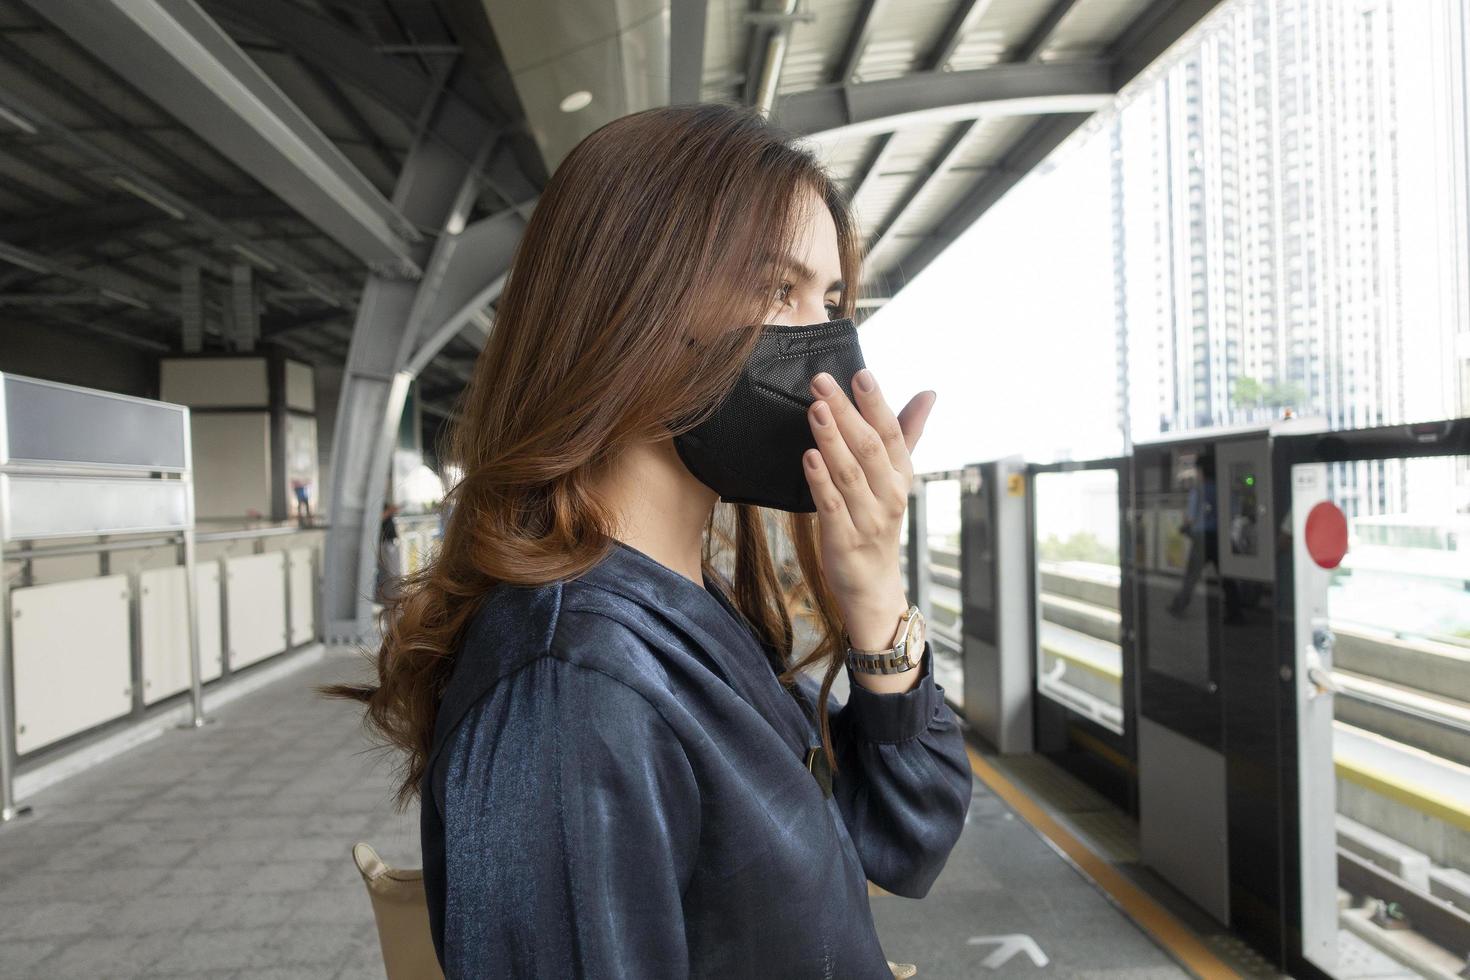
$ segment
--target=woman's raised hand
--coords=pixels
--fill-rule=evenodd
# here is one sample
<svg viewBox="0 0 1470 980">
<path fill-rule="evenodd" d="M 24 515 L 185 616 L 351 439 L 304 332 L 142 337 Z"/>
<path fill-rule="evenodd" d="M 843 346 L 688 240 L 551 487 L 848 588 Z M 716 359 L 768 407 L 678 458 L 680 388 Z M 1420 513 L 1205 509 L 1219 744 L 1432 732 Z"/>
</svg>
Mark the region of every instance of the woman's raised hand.
<svg viewBox="0 0 1470 980">
<path fill-rule="evenodd" d="M 908 604 L 899 569 L 899 539 L 913 477 L 911 453 L 918 442 L 938 394 L 930 389 L 917 394 L 896 417 L 886 402 L 870 370 L 864 369 L 852 378 L 857 404 L 853 403 L 826 372 L 817 375 L 810 384 L 815 399 L 807 414 L 818 449 L 807 451 L 803 467 L 818 512 L 823 570 L 838 601 L 853 647 L 875 651 L 887 647 Z"/>
</svg>

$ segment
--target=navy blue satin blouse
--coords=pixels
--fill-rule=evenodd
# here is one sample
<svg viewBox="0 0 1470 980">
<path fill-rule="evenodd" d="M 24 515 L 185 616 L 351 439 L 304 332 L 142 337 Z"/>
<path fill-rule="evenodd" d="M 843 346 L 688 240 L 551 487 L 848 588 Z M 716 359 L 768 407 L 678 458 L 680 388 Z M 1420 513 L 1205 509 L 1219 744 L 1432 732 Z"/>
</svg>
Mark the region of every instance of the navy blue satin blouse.
<svg viewBox="0 0 1470 980">
<path fill-rule="evenodd" d="M 809 747 L 818 743 L 815 678 L 802 677 L 796 695 L 780 686 L 771 658 L 717 581 L 700 586 L 634 547 L 618 541 L 606 559 L 582 576 L 533 588 L 499 585 L 486 597 L 466 635 L 440 708 L 420 806 L 424 877 L 434 944 L 447 978 L 824 978 L 892 980 L 870 913 L 866 879 L 897 895 L 920 898 L 928 892 L 960 834 L 971 796 L 971 774 L 959 724 L 934 681 L 927 649 L 918 686 L 900 694 L 876 694 L 851 679 L 846 706 L 830 696 L 831 728 L 839 765 L 829 798 L 802 762 Z"/>
</svg>

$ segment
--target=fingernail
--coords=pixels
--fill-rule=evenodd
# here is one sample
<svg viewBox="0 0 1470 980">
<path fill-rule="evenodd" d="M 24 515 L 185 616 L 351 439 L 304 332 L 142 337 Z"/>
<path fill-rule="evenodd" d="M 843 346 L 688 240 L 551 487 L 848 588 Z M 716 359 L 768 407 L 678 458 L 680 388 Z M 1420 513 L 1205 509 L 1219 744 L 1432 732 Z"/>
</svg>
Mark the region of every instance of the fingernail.
<svg viewBox="0 0 1470 980">
<path fill-rule="evenodd" d="M 824 395 L 831 395 L 835 393 L 837 389 L 835 382 L 830 375 L 824 372 L 816 376 L 813 381 L 814 386 L 818 393 Z"/>
<path fill-rule="evenodd" d="M 830 410 L 825 402 L 817 401 L 814 407 L 814 414 L 819 425 L 828 425 L 831 421 L 831 415 Z"/>
<path fill-rule="evenodd" d="M 871 372 L 865 368 L 858 373 L 855 377 L 855 383 L 860 390 L 867 392 L 871 392 L 874 386 L 874 382 Z"/>
</svg>

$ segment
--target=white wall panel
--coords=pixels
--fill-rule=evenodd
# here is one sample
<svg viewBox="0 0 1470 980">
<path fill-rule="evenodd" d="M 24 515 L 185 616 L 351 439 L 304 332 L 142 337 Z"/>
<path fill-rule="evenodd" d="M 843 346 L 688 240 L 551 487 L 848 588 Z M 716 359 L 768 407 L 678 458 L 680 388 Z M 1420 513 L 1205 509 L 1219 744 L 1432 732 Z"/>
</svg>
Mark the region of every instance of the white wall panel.
<svg viewBox="0 0 1470 980">
<path fill-rule="evenodd" d="M 185 570 L 181 565 L 168 568 L 152 569 L 139 573 L 139 618 L 145 703 L 151 704 L 188 688 L 191 684 L 187 627 L 187 599 L 185 589 Z M 196 566 L 199 618 L 201 679 L 206 682 L 220 676 L 222 669 L 222 639 L 220 634 L 219 563 L 208 562 Z"/>
<path fill-rule="evenodd" d="M 21 755 L 129 712 L 132 704 L 131 691 L 129 587 L 128 576 L 121 574 L 69 582 L 19 588 L 12 590 L 16 750 Z"/>
<path fill-rule="evenodd" d="M 315 391 L 313 369 L 310 365 L 288 359 L 284 364 L 285 403 L 290 408 L 308 412 L 315 411 Z"/>
<path fill-rule="evenodd" d="M 223 571 L 220 561 L 200 562 L 196 558 L 196 571 L 199 600 L 198 612 L 201 641 L 200 653 L 202 670 L 202 681 L 207 682 L 219 678 L 223 671 L 225 640 L 222 627 L 221 604 L 221 579 Z"/>
<path fill-rule="evenodd" d="M 181 528 L 186 522 L 186 496 L 183 484 L 177 480 L 155 480 L 129 477 L 109 478 L 54 477 L 26 474 L 0 474 L 0 503 L 9 515 L 5 531 L 9 540 L 24 540 L 107 533 L 122 533 Z"/>
<path fill-rule="evenodd" d="M 267 552 L 262 554 L 229 558 L 225 560 L 228 648 L 230 666 L 233 670 L 286 650 L 287 630 L 285 603 L 285 552 Z"/>
<path fill-rule="evenodd" d="M 271 508 L 270 415 L 264 412 L 200 413 L 193 414 L 191 421 L 196 515 L 199 519 L 242 518 L 252 509 L 269 516 Z"/>
<path fill-rule="evenodd" d="M 163 359 L 159 362 L 161 398 L 165 401 L 198 407 L 267 407 L 269 403 L 267 365 L 265 358 L 238 357 Z"/>
<path fill-rule="evenodd" d="M 311 641 L 315 635 L 314 600 L 315 588 L 312 563 L 312 550 L 308 548 L 293 548 L 288 553 L 291 595 L 290 600 L 290 642 L 293 647 Z"/>
</svg>

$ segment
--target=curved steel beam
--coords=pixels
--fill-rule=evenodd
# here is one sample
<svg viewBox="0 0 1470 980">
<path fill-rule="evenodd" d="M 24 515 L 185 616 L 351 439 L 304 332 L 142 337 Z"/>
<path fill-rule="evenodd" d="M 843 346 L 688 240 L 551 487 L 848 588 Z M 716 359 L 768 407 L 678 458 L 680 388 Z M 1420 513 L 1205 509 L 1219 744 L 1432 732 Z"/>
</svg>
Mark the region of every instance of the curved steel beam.
<svg viewBox="0 0 1470 980">
<path fill-rule="evenodd" d="M 535 202 L 528 202 L 520 208 L 508 210 L 474 223 L 457 236 L 447 236 L 431 270 L 437 285 L 427 289 L 429 304 L 417 318 L 418 347 L 404 369 L 417 377 L 454 336 L 458 335 L 478 314 L 498 298 L 503 288 L 515 250 L 527 221 L 523 213 L 528 212 Z"/>
<path fill-rule="evenodd" d="M 529 210 L 524 204 L 468 226 L 466 221 L 487 172 L 524 201 L 535 194 L 494 132 L 481 128 L 481 146 L 467 161 L 427 130 L 412 149 L 394 193 L 394 204 L 421 227 L 440 229 L 432 249 L 418 257 L 426 272 L 418 283 L 371 275 L 364 291 L 348 351 L 332 444 L 331 519 L 326 546 L 323 606 L 328 638 L 358 642 L 372 635 L 372 587 L 375 579 L 379 520 L 396 434 L 410 382 L 455 332 L 448 329 L 457 319 L 460 328 L 483 307 L 473 304 L 497 295 Z"/>
<path fill-rule="evenodd" d="M 817 140 L 875 135 L 918 124 L 964 121 L 988 115 L 1030 115 L 1096 111 L 1113 98 L 1112 71 L 1107 62 L 1074 62 L 1062 64 L 1019 64 L 956 72 L 932 71 L 874 82 L 830 85 L 789 95 L 776 102 L 776 120 L 789 131 Z"/>
</svg>

